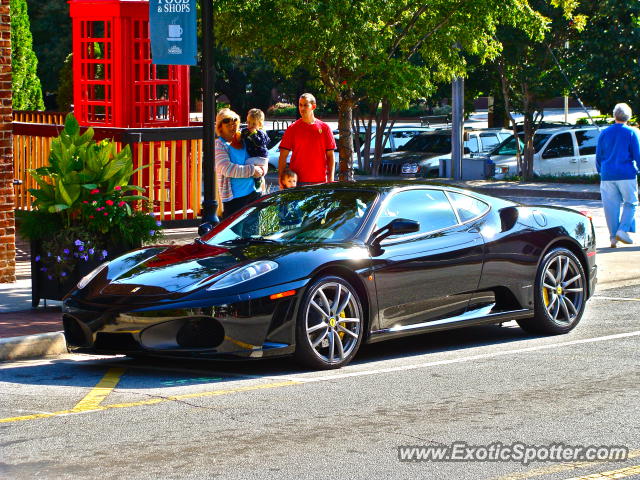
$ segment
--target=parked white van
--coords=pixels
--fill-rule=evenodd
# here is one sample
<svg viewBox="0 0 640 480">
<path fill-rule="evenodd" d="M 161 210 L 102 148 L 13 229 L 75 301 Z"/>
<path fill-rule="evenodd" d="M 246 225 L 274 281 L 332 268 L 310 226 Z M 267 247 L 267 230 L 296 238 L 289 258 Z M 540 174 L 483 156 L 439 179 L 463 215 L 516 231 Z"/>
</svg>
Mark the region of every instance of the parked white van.
<svg viewBox="0 0 640 480">
<path fill-rule="evenodd" d="M 535 132 L 533 140 L 534 150 L 533 171 L 535 175 L 589 175 L 596 174 L 595 157 L 597 141 L 600 131 L 596 126 L 574 126 L 570 127 L 540 129 Z M 513 135 L 490 152 L 481 157 L 488 158 L 495 164 L 495 178 L 519 175 L 516 157 L 516 145 Z M 521 152 L 523 147 L 522 134 L 520 140 Z"/>
</svg>

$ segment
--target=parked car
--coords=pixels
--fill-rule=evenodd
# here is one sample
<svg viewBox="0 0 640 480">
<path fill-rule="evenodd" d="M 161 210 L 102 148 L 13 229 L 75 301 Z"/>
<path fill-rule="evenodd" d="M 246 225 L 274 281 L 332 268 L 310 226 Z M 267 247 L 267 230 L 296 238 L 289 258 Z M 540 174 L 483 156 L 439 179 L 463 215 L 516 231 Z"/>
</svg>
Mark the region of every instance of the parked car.
<svg viewBox="0 0 640 480">
<path fill-rule="evenodd" d="M 452 150 L 451 143 L 451 129 L 441 129 L 415 136 L 396 152 L 385 154 L 382 158 L 381 173 L 385 175 L 396 175 L 400 174 L 408 176 L 438 176 L 441 159 L 450 159 Z M 464 154 L 486 151 L 497 145 L 509 135 L 509 131 L 502 129 L 465 129 Z"/>
<path fill-rule="evenodd" d="M 62 318 L 67 346 L 72 352 L 201 358 L 261 358 L 293 355 L 299 362 L 316 369 L 338 368 L 352 361 L 361 344 L 447 329 L 515 320 L 527 331 L 548 334 L 564 334 L 576 327 L 595 288 L 597 274 L 595 233 L 590 217 L 570 209 L 525 205 L 448 186 L 408 181 L 327 184 L 295 188 L 265 196 L 235 213 L 191 244 L 151 246 L 133 251 L 102 265 L 82 279 L 64 301 Z"/>
<path fill-rule="evenodd" d="M 601 130 L 594 126 L 573 126 L 548 129 L 540 129 L 535 132 L 533 139 L 534 152 L 533 171 L 535 175 L 591 175 L 597 173 L 595 162 L 596 145 Z M 495 177 L 500 178 L 519 174 L 516 153 L 516 144 L 512 134 L 508 139 L 484 156 L 492 161 L 495 165 Z M 523 133 L 519 137 L 521 152 L 523 147 Z"/>
<path fill-rule="evenodd" d="M 383 146 L 383 153 L 390 153 L 400 149 L 414 137 L 423 133 L 436 130 L 432 127 L 412 126 L 393 126 L 390 130 L 390 134 Z M 375 127 L 370 144 L 371 153 L 373 154 L 373 150 L 375 147 Z M 364 141 L 364 130 L 360 129 L 361 143 Z"/>
<path fill-rule="evenodd" d="M 281 137 L 268 151 L 269 167 L 271 171 L 277 172 L 280 153 L 280 147 Z M 334 151 L 335 167 L 337 172 L 339 168 L 339 153 L 337 147 Z M 354 152 L 353 157 L 353 167 L 356 168 L 358 167 L 358 160 L 356 152 Z M 289 155 L 287 159 L 287 165 L 291 159 L 291 155 Z M 336 141 L 337 144 L 337 138 Z"/>
</svg>

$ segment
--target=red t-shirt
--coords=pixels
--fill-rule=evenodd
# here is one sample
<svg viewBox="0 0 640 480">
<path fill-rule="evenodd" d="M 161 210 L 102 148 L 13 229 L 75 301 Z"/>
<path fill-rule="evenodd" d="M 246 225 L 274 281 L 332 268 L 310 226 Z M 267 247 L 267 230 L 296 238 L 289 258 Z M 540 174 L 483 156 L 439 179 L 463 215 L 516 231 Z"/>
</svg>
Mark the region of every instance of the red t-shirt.
<svg viewBox="0 0 640 480">
<path fill-rule="evenodd" d="M 292 154 L 289 168 L 298 174 L 298 182 L 308 182 L 319 183 L 327 181 L 327 168 L 326 151 L 335 150 L 336 146 L 334 137 L 328 125 L 317 119 L 311 124 L 305 122 L 300 118 L 286 129 L 280 144 L 280 148 L 291 150 Z"/>
</svg>

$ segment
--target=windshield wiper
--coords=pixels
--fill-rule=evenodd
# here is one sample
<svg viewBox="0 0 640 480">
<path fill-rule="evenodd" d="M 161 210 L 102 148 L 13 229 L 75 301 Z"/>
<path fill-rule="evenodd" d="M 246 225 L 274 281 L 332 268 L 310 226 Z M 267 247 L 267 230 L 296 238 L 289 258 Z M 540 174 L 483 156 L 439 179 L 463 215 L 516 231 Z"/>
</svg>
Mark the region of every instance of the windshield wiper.
<svg viewBox="0 0 640 480">
<path fill-rule="evenodd" d="M 220 245 L 231 244 L 256 243 L 273 244 L 279 244 L 280 242 L 271 239 L 261 238 L 243 237 L 232 239 L 220 243 Z"/>
</svg>

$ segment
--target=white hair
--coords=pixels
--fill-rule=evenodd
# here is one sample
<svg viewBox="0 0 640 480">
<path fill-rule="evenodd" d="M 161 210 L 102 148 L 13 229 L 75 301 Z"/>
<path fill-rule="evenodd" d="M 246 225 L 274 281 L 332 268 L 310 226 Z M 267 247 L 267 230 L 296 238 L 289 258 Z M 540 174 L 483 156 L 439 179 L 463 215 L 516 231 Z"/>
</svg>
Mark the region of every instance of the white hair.
<svg viewBox="0 0 640 480">
<path fill-rule="evenodd" d="M 617 121 L 626 122 L 630 119 L 632 115 L 632 111 L 630 107 L 625 103 L 616 104 L 613 110 L 613 116 Z"/>
</svg>

